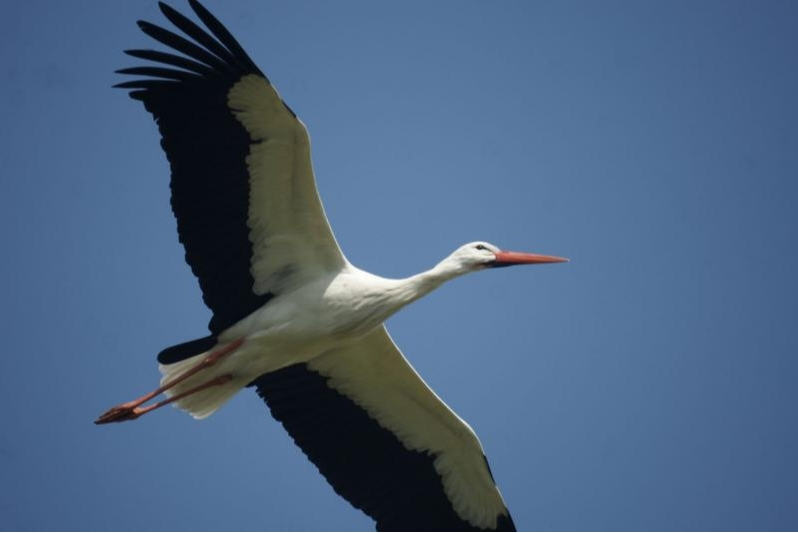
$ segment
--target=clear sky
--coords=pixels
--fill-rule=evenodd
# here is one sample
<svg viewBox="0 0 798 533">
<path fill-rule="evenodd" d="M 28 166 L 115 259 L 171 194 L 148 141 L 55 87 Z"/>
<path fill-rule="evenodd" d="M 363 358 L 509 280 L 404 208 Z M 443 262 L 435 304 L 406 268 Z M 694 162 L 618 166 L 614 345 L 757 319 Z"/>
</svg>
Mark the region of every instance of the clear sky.
<svg viewBox="0 0 798 533">
<path fill-rule="evenodd" d="M 518 527 L 549 530 L 798 529 L 798 306 L 798 102 L 798 3 L 790 1 L 350 2 L 207 2 L 208 6 L 227 25 L 310 128 L 319 187 L 336 235 L 352 263 L 385 276 L 402 277 L 431 266 L 463 242 L 484 239 L 506 248 L 569 256 L 572 263 L 483 272 L 453 282 L 389 320 L 389 330 L 422 375 L 478 433 Z M 154 355 L 163 347 L 204 335 L 209 316 L 179 246 L 169 205 L 168 172 L 154 123 L 139 104 L 109 86 L 121 80 L 112 70 L 137 64 L 121 50 L 155 46 L 133 24 L 138 17 L 162 23 L 155 1 L 6 2 L 0 24 L 0 208 L 2 315 L 0 470 L 0 529 L 132 530 L 370 529 L 372 522 L 336 495 L 251 391 L 245 391 L 210 419 L 198 422 L 171 408 L 129 424 L 95 427 L 91 421 L 106 408 L 153 388 L 158 378 Z"/>
</svg>

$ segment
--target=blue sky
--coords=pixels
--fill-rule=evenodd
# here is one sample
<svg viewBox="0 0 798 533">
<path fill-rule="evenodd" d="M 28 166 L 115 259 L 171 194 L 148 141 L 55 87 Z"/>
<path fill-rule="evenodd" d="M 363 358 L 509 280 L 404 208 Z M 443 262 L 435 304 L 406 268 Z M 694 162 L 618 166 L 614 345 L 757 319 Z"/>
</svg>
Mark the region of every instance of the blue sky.
<svg viewBox="0 0 798 533">
<path fill-rule="evenodd" d="M 454 281 L 389 320 L 391 334 L 427 381 L 478 433 L 518 527 L 547 530 L 798 529 L 797 331 L 798 129 L 798 4 L 791 2 L 335 2 L 219 2 L 206 3 L 234 33 L 310 129 L 319 189 L 339 241 L 353 264 L 395 278 L 428 268 L 461 243 L 482 238 L 507 248 L 569 256 L 572 263 L 484 272 Z M 121 79 L 112 70 L 137 64 L 120 51 L 152 46 L 133 21 L 163 22 L 155 2 L 19 2 L 6 4 L 0 34 L 0 212 L 3 348 L 0 364 L 0 396 L 4 409 L 0 446 L 0 529 L 131 530 L 370 529 L 372 522 L 336 495 L 249 390 L 202 423 L 170 408 L 130 424 L 95 427 L 91 422 L 103 409 L 153 388 L 158 378 L 154 355 L 165 346 L 204 335 L 209 316 L 179 246 L 168 202 L 168 170 L 154 124 L 141 106 L 110 86 Z"/>
</svg>

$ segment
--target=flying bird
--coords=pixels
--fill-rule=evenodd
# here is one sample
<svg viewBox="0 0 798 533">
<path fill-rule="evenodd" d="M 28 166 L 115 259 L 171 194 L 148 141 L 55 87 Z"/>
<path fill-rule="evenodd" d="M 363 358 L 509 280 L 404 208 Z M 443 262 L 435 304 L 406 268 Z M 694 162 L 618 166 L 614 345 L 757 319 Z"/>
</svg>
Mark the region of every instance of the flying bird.
<svg viewBox="0 0 798 533">
<path fill-rule="evenodd" d="M 99 424 L 131 420 L 171 402 L 197 418 L 207 417 L 243 388 L 253 386 L 272 412 L 337 493 L 374 519 L 379 530 L 516 530 L 475 432 L 426 385 L 389 336 L 383 322 L 403 307 L 457 276 L 494 267 L 567 261 L 561 257 L 505 251 L 484 241 L 464 244 L 429 270 L 404 279 L 388 279 L 360 270 L 346 259 L 335 239 L 316 190 L 307 129 L 228 30 L 199 1 L 188 1 L 204 28 L 162 2 L 159 9 L 183 35 L 144 21 L 137 22 L 142 31 L 171 50 L 167 52 L 148 49 L 125 50 L 125 54 L 154 63 L 117 71 L 137 78 L 116 85 L 141 102 L 155 118 L 171 171 L 171 204 L 186 257 L 212 315 L 207 336 L 164 349 L 158 355 L 161 385 L 149 394 L 111 408 L 95 421 Z M 167 399 L 147 404 L 163 393 Z"/>
</svg>

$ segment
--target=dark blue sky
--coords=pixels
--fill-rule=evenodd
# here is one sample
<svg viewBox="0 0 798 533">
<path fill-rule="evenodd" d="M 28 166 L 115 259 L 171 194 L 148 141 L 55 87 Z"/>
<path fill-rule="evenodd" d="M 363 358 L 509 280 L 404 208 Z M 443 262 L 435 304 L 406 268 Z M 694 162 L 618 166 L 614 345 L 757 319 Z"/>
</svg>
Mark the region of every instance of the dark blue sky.
<svg viewBox="0 0 798 533">
<path fill-rule="evenodd" d="M 206 2 L 237 37 L 310 129 L 319 188 L 340 243 L 354 264 L 386 276 L 401 277 L 431 266 L 461 243 L 482 238 L 503 247 L 569 256 L 572 263 L 479 273 L 453 282 L 389 320 L 389 330 L 422 375 L 478 433 L 518 527 L 545 530 L 797 529 L 798 525 L 798 386 L 797 232 L 798 228 L 798 4 L 790 1 L 612 2 L 220 2 Z M 0 444 L 0 528 L 85 530 L 370 529 L 371 521 L 336 495 L 249 390 L 208 420 L 198 422 L 171 408 L 130 424 L 96 427 L 90 422 L 105 408 L 151 389 L 159 379 L 154 355 L 165 346 L 203 335 L 209 316 L 179 246 L 168 202 L 168 170 L 154 124 L 140 105 L 109 86 L 121 80 L 112 70 L 137 64 L 120 51 L 153 46 L 133 23 L 139 18 L 163 22 L 155 2 L 17 2 L 4 4 L 0 35 L 0 208 L 3 350 L 0 360 L 0 399 L 4 410 Z"/>
</svg>

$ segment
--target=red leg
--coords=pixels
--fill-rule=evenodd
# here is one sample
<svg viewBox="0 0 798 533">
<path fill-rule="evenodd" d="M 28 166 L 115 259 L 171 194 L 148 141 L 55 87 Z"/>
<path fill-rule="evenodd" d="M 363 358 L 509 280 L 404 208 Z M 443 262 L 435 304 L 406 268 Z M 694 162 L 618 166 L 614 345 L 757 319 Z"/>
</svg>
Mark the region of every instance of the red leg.
<svg viewBox="0 0 798 533">
<path fill-rule="evenodd" d="M 190 395 L 214 386 L 221 385 L 228 382 L 232 379 L 232 375 L 226 374 L 212 379 L 202 384 L 169 398 L 148 406 L 142 407 L 139 406 L 124 410 L 116 411 L 112 415 L 110 411 L 99 418 L 94 422 L 97 424 L 103 424 L 113 422 L 119 422 L 136 419 L 142 415 Z"/>
<path fill-rule="evenodd" d="M 211 353 L 207 356 L 195 366 L 149 393 L 137 399 L 113 407 L 101 415 L 95 422 L 99 424 L 116 421 L 128 420 L 137 418 L 140 415 L 131 416 L 138 407 L 200 371 L 213 365 L 222 358 L 239 348 L 243 343 L 243 339 L 237 339 L 229 344 Z"/>
</svg>

